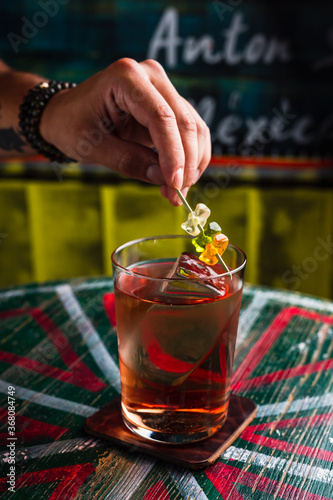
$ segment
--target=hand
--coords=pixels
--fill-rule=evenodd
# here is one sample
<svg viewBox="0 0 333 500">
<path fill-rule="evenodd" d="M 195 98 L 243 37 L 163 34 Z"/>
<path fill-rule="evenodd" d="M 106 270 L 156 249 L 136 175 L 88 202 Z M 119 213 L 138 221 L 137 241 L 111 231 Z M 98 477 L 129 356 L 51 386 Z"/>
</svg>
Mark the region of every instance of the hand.
<svg viewBox="0 0 333 500">
<path fill-rule="evenodd" d="M 125 58 L 119 60 L 74 88 L 62 91 L 55 95 L 45 109 L 41 119 L 40 131 L 43 138 L 69 156 L 78 161 L 102 164 L 126 176 L 155 184 L 161 185 L 161 193 L 175 205 L 181 204 L 174 189 L 181 189 L 185 196 L 189 187 L 196 182 L 209 163 L 211 155 L 211 141 L 208 127 L 191 105 L 180 96 L 170 81 L 161 65 L 157 61 L 149 60 L 138 63 L 134 60 Z"/>
</svg>

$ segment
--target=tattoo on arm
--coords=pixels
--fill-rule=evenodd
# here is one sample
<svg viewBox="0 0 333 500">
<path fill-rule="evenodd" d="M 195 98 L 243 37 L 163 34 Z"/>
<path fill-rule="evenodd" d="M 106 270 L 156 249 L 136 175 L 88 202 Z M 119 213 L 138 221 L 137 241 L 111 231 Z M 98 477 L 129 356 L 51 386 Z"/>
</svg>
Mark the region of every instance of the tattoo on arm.
<svg viewBox="0 0 333 500">
<path fill-rule="evenodd" d="M 20 135 L 16 132 L 13 127 L 8 128 L 0 128 L 0 150 L 9 151 L 16 151 L 22 153 L 24 152 L 23 147 L 26 146 L 25 142 L 21 139 Z M 0 108 L 1 111 L 1 105 Z M 1 120 L 1 115 L 0 118 Z"/>
<path fill-rule="evenodd" d="M 0 129 L 0 150 L 9 151 L 13 151 L 22 152 L 23 154 L 24 150 L 22 149 L 26 144 L 22 140 L 18 134 L 14 131 L 13 127 L 9 127 L 11 128 L 4 129 Z"/>
</svg>

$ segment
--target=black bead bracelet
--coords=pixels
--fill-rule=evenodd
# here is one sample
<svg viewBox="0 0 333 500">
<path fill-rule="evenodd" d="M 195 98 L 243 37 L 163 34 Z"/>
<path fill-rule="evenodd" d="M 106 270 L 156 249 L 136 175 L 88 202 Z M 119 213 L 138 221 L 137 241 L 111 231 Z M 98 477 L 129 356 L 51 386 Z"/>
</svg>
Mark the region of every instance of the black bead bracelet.
<svg viewBox="0 0 333 500">
<path fill-rule="evenodd" d="M 54 146 L 44 140 L 39 131 L 41 117 L 46 105 L 55 94 L 62 90 L 75 87 L 76 83 L 58 82 L 52 80 L 48 82 L 42 82 L 31 89 L 29 91 L 24 98 L 22 103 L 19 108 L 20 109 L 19 118 L 19 126 L 22 134 L 30 145 L 40 153 L 51 161 L 62 163 L 68 163 L 76 161 L 67 156 Z"/>
</svg>

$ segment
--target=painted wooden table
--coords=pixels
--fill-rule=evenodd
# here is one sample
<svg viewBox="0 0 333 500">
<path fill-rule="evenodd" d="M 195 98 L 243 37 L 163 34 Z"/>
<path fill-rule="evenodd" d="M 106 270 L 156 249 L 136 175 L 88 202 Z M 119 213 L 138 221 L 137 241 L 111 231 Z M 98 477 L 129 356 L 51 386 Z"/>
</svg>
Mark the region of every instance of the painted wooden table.
<svg viewBox="0 0 333 500">
<path fill-rule="evenodd" d="M 0 492 L 2 498 L 67 500 L 78 499 L 209 500 L 273 499 L 277 498 L 311 500 L 333 499 L 333 304 L 307 296 L 248 286 L 244 289 L 232 391 L 253 399 L 258 405 L 258 416 L 226 452 L 212 465 L 205 469 L 193 471 L 89 437 L 85 434 L 84 425 L 86 418 L 117 396 L 120 390 L 112 283 L 110 279 L 96 280 L 49 283 L 0 291 L 1 445 L 1 467 Z M 15 495 L 8 490 L 13 483 Z"/>
</svg>

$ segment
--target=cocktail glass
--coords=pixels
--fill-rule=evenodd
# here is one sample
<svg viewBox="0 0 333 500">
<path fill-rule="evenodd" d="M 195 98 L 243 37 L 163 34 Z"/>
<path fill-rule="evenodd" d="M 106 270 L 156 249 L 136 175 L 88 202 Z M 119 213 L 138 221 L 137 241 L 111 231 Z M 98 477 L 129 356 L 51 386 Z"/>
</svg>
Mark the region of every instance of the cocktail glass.
<svg viewBox="0 0 333 500">
<path fill-rule="evenodd" d="M 132 241 L 121 246 L 112 253 L 121 385 L 121 404 L 123 421 L 131 430 L 142 437 L 160 442 L 178 444 L 194 442 L 211 436 L 222 426 L 227 417 L 235 345 L 241 302 L 246 255 L 239 249 L 230 244 L 222 256 L 230 271 L 226 272 L 221 265 L 208 266 L 196 258 L 191 236 L 170 235 L 146 238 Z"/>
</svg>

